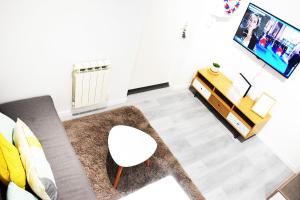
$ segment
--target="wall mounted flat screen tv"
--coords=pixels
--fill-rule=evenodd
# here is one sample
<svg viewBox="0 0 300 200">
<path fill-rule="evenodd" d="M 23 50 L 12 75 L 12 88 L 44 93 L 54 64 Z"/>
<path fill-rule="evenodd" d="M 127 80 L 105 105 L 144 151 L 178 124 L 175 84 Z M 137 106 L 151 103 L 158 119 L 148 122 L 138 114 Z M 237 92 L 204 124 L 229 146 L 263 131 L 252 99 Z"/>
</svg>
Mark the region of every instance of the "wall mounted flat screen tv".
<svg viewBox="0 0 300 200">
<path fill-rule="evenodd" d="M 282 75 L 288 79 L 300 62 L 300 30 L 293 26 L 251 3 L 250 3 L 238 28 L 234 37 L 234 40 L 241 45 L 251 52 L 257 57 L 262 60 Z"/>
</svg>

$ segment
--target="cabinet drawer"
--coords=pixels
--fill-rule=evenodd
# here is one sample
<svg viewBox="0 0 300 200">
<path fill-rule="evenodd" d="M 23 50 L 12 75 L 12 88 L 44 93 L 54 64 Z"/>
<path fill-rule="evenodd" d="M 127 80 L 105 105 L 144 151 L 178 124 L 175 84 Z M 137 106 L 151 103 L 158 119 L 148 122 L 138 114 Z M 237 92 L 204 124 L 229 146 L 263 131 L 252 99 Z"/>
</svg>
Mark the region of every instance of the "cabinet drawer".
<svg viewBox="0 0 300 200">
<path fill-rule="evenodd" d="M 245 137 L 247 136 L 250 130 L 243 124 L 244 123 L 240 121 L 236 116 L 231 113 L 229 113 L 226 119 L 231 123 L 234 128 L 235 128 Z"/>
<path fill-rule="evenodd" d="M 211 92 L 196 78 L 195 78 L 192 84 L 192 85 L 203 97 L 207 99 L 211 96 Z"/>
<path fill-rule="evenodd" d="M 209 103 L 224 117 L 226 117 L 228 115 L 229 111 L 229 109 L 225 107 L 225 105 L 213 95 L 211 95 L 208 100 Z"/>
</svg>

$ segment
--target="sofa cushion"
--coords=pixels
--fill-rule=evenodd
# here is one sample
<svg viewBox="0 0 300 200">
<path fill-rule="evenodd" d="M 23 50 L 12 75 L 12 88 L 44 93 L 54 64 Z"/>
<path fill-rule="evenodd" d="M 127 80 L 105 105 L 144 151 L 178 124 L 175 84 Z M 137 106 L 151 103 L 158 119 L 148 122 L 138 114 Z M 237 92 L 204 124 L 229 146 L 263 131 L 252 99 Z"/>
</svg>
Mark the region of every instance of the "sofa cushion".
<svg viewBox="0 0 300 200">
<path fill-rule="evenodd" d="M 61 200 L 67 199 L 78 200 L 87 199 L 91 200 L 96 199 L 95 195 L 76 155 L 66 135 L 65 131 L 54 107 L 53 101 L 50 96 L 43 96 L 1 104 L 0 107 L 0 111 L 14 120 L 20 118 L 28 125 L 38 138 L 44 149 L 45 155 L 51 166 L 58 190 L 58 195 Z"/>
<path fill-rule="evenodd" d="M 13 140 L 18 149 L 20 153 L 21 159 L 27 175 L 27 181 L 31 188 L 35 193 L 38 196 L 42 199 L 46 199 L 57 200 L 57 190 L 51 168 L 44 154 L 41 144 L 27 125 L 19 119 L 17 119 L 16 125 L 13 136 Z"/>
<path fill-rule="evenodd" d="M 12 138 L 13 130 L 15 126 L 15 122 L 11 119 L 2 113 L 0 111 L 0 133 L 2 133 L 2 134 L 7 140 L 8 141 L 11 143 L 12 143 Z"/>
<path fill-rule="evenodd" d="M 16 147 L 8 141 L 6 139 L 1 133 L 0 136 L 0 179 L 3 184 L 6 185 L 11 181 L 15 182 L 19 187 L 25 188 L 26 181 L 25 172 L 22 164 L 20 158 L 19 153 Z"/>
<path fill-rule="evenodd" d="M 19 187 L 15 184 L 12 182 L 10 182 L 8 186 L 6 199 L 9 200 L 20 200 L 18 199 L 27 200 L 38 200 L 37 198 L 30 193 L 23 189 Z"/>
</svg>

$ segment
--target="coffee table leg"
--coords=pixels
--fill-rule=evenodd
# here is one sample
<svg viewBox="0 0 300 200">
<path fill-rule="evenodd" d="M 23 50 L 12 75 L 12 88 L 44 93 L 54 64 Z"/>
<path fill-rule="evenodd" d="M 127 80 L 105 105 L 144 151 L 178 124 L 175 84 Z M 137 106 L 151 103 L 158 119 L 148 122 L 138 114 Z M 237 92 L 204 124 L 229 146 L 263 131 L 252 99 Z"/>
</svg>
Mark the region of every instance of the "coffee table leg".
<svg viewBox="0 0 300 200">
<path fill-rule="evenodd" d="M 146 162 L 147 167 L 151 166 L 150 165 L 150 157 Z"/>
<path fill-rule="evenodd" d="M 114 183 L 113 185 L 116 190 L 117 187 L 122 173 L 123 167 L 119 166 L 118 166 L 117 173 L 115 178 Z"/>
</svg>

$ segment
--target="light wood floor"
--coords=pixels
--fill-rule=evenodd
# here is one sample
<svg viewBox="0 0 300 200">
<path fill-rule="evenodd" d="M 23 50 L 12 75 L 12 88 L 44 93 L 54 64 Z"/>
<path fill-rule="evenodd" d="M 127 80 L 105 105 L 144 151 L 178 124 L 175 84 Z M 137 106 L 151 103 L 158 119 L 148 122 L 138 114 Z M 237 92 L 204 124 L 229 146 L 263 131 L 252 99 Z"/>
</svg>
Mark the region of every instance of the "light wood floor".
<svg viewBox="0 0 300 200">
<path fill-rule="evenodd" d="M 187 172 L 199 189 L 208 200 L 263 200 L 281 182 L 293 173 L 258 137 L 254 137 L 242 143 L 238 140 L 233 138 L 232 134 L 205 106 L 199 99 L 195 98 L 191 92 L 187 89 L 181 90 L 173 90 L 169 88 L 160 89 L 128 96 L 128 105 L 133 105 L 141 109 L 152 125 L 161 136 Z"/>
</svg>

